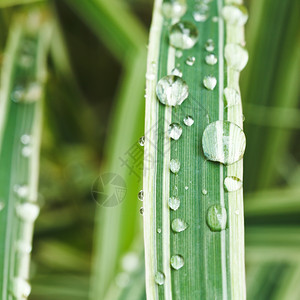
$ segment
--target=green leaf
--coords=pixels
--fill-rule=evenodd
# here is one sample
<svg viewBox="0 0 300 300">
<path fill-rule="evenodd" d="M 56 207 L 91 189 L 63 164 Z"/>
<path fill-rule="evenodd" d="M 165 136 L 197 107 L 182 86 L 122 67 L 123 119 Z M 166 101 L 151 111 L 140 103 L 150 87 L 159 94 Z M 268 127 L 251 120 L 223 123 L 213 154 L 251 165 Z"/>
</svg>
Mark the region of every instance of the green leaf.
<svg viewBox="0 0 300 300">
<path fill-rule="evenodd" d="M 195 24 L 199 33 L 199 40 L 192 49 L 184 50 L 182 56 L 169 44 L 170 36 L 170 26 L 178 20 L 163 18 L 161 14 L 163 1 L 155 1 L 148 54 L 146 98 L 144 181 L 144 232 L 147 299 L 245 299 L 244 235 L 243 214 L 243 189 L 227 193 L 223 185 L 226 177 L 242 179 L 242 160 L 237 161 L 243 153 L 234 158 L 229 156 L 231 150 L 220 155 L 216 147 L 223 143 L 222 132 L 227 136 L 229 128 L 237 135 L 225 147 L 238 149 L 244 142 L 241 130 L 243 124 L 240 97 L 232 106 L 233 95 L 226 97 L 227 103 L 224 103 L 223 94 L 225 87 L 232 88 L 239 96 L 239 72 L 245 65 L 247 54 L 239 45 L 244 45 L 244 36 L 243 27 L 235 25 L 232 13 L 227 15 L 225 23 L 221 15 L 224 4 L 222 0 L 209 2 L 209 18 L 204 22 L 195 22 L 193 15 L 195 8 L 195 1 L 187 1 L 187 13 L 180 19 Z M 189 86 L 189 97 L 179 106 L 166 106 L 159 102 L 156 95 L 157 83 L 162 77 L 169 75 L 176 66 L 182 71 L 182 78 Z M 213 52 L 218 60 L 216 65 L 205 64 L 205 57 L 210 53 L 205 46 L 208 39 L 212 39 L 215 45 Z M 179 123 L 182 128 L 182 136 L 177 140 L 170 140 L 168 133 L 170 123 Z M 169 210 L 168 201 L 171 196 L 179 197 L 181 204 L 176 211 Z M 179 159 L 180 169 L 177 175 L 169 171 L 170 159 Z M 155 284 L 155 276 L 159 272 L 163 273 L 165 278 L 164 285 Z M 191 126 L 186 126 L 183 121 L 187 115 L 191 115 L 195 123 Z M 215 89 L 213 80 L 207 84 L 203 79 L 208 75 L 216 77 L 217 83 Z M 189 57 L 196 58 L 192 67 L 186 61 Z M 216 128 L 221 128 L 219 133 L 214 136 Z M 240 1 L 227 1 L 231 3 L 240 4 Z M 219 161 L 212 162 L 207 159 Z M 219 121 L 224 120 L 232 123 Z"/>
<path fill-rule="evenodd" d="M 27 282 L 29 274 L 29 266 L 33 225 L 39 211 L 37 204 L 37 191 L 40 141 L 41 128 L 43 88 L 46 73 L 45 68 L 47 52 L 50 34 L 50 28 L 48 23 L 42 22 L 40 12 L 36 12 L 16 19 L 10 31 L 3 69 L 1 74 L 0 123 L 0 201 L 1 205 L 0 220 L 0 267 L 2 274 L 0 284 L 1 299 L 6 299 L 14 297 L 19 299 L 22 295 L 26 296 L 30 291 L 30 287 Z"/>
</svg>

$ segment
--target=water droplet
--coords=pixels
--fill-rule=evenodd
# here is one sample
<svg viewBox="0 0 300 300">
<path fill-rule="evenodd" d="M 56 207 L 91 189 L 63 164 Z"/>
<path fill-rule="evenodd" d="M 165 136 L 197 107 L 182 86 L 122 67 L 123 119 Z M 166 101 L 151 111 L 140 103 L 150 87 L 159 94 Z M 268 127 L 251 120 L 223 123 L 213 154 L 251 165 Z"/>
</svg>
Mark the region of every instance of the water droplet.
<svg viewBox="0 0 300 300">
<path fill-rule="evenodd" d="M 214 43 L 212 39 L 208 39 L 206 43 L 205 44 L 205 50 L 209 52 L 215 51 L 214 50 Z"/>
<path fill-rule="evenodd" d="M 187 186 L 185 186 L 185 190 L 188 190 L 190 188 Z"/>
<path fill-rule="evenodd" d="M 212 21 L 216 23 L 217 21 L 218 23 L 219 18 L 217 16 L 213 16 L 212 19 Z"/>
<path fill-rule="evenodd" d="M 208 13 L 209 9 L 209 6 L 207 4 L 203 3 L 198 3 L 195 7 L 193 14 L 193 17 L 196 22 L 203 22 L 207 20 L 209 15 Z"/>
<path fill-rule="evenodd" d="M 163 2 L 162 7 L 162 12 L 165 18 L 169 19 L 178 18 L 179 18 L 185 14 L 187 8 L 186 1 L 184 0 L 167 0 Z"/>
<path fill-rule="evenodd" d="M 242 129 L 232 122 L 220 120 L 209 124 L 205 129 L 203 134 L 202 141 L 203 150 L 204 154 L 208 160 L 215 161 L 222 163 L 226 165 L 232 164 L 239 160 L 243 157 L 245 149 L 246 144 L 246 140 L 245 135 Z"/>
<path fill-rule="evenodd" d="M 217 79 L 215 77 L 211 76 L 205 76 L 203 80 L 203 83 L 205 87 L 209 90 L 213 90 L 215 87 L 217 83 Z"/>
<path fill-rule="evenodd" d="M 206 189 L 202 189 L 202 193 L 203 195 L 207 195 L 207 193 L 208 193 Z"/>
<path fill-rule="evenodd" d="M 138 194 L 138 199 L 141 201 L 143 201 L 144 197 L 144 191 L 142 190 L 140 190 Z"/>
<path fill-rule="evenodd" d="M 142 206 L 139 210 L 140 215 L 143 215 L 144 213 L 144 208 Z"/>
<path fill-rule="evenodd" d="M 169 75 L 160 79 L 157 84 L 156 89 L 156 94 L 160 102 L 163 104 L 172 106 L 181 105 L 184 100 L 188 97 L 188 86 L 184 80 L 178 76 L 170 75 Z"/>
<path fill-rule="evenodd" d="M 215 65 L 217 62 L 217 57 L 213 54 L 208 54 L 205 58 L 206 63 L 210 65 Z"/>
<path fill-rule="evenodd" d="M 175 139 L 173 140 L 178 140 L 180 137 L 182 133 L 182 126 L 181 128 L 180 124 L 176 123 L 173 123 L 169 125 L 168 133 L 170 138 Z"/>
<path fill-rule="evenodd" d="M 26 298 L 30 295 L 31 291 L 31 287 L 29 283 L 24 279 L 20 277 L 17 277 L 13 279 L 12 286 L 12 292 L 14 296 L 18 299 L 22 299 Z"/>
<path fill-rule="evenodd" d="M 179 208 L 180 204 L 180 199 L 176 197 L 170 197 L 169 199 L 169 203 L 168 203 L 170 208 L 175 211 Z"/>
<path fill-rule="evenodd" d="M 35 204 L 27 202 L 28 203 L 18 204 L 16 207 L 16 212 L 19 217 L 23 220 L 29 222 L 34 222 L 38 216 L 40 211 L 40 208 Z"/>
<path fill-rule="evenodd" d="M 189 115 L 187 115 L 184 119 L 183 121 L 186 126 L 192 126 L 194 123 L 194 119 Z"/>
<path fill-rule="evenodd" d="M 22 156 L 25 157 L 29 157 L 32 153 L 32 148 L 28 146 L 26 146 L 22 148 Z"/>
<path fill-rule="evenodd" d="M 26 90 L 26 93 L 24 101 L 27 102 L 35 102 L 41 99 L 42 95 L 42 85 L 38 82 L 33 82 L 29 84 Z"/>
<path fill-rule="evenodd" d="M 20 139 L 21 143 L 25 145 L 28 145 L 31 141 L 31 136 L 27 134 L 23 134 Z"/>
<path fill-rule="evenodd" d="M 176 75 L 174 76 L 182 77 L 182 73 L 178 68 L 174 68 L 171 72 L 171 75 Z"/>
<path fill-rule="evenodd" d="M 178 59 L 179 58 L 182 57 L 183 53 L 181 50 L 176 50 L 175 55 Z"/>
<path fill-rule="evenodd" d="M 185 61 L 187 65 L 192 66 L 194 65 L 195 61 L 196 60 L 194 56 L 190 56 L 185 60 L 187 61 Z"/>
<path fill-rule="evenodd" d="M 148 73 L 147 71 L 146 75 L 146 79 L 149 80 L 154 80 L 156 76 L 155 75 L 154 73 Z"/>
<path fill-rule="evenodd" d="M 26 241 L 20 241 L 22 240 L 18 241 L 16 245 L 19 252 L 23 253 L 30 254 L 32 250 L 32 247 L 30 243 Z"/>
<path fill-rule="evenodd" d="M 24 198 L 28 196 L 28 191 L 29 193 L 28 187 L 25 185 L 15 185 L 14 188 L 14 190 L 16 193 L 20 198 Z"/>
<path fill-rule="evenodd" d="M 224 179 L 224 183 L 225 189 L 229 192 L 231 192 L 239 190 L 242 186 L 242 180 L 241 180 L 237 177 L 233 176 L 229 176 Z"/>
<path fill-rule="evenodd" d="M 145 136 L 141 136 L 143 137 L 140 137 L 138 142 L 139 144 L 139 145 L 143 147 L 145 143 Z"/>
<path fill-rule="evenodd" d="M 163 285 L 165 281 L 165 275 L 161 272 L 157 271 L 155 275 L 155 283 L 159 285 Z"/>
<path fill-rule="evenodd" d="M 173 256 L 172 256 L 170 261 L 172 268 L 175 268 L 173 269 L 178 270 L 184 266 L 184 260 L 182 256 L 180 255 L 175 255 Z"/>
<path fill-rule="evenodd" d="M 180 168 L 180 161 L 177 159 L 172 159 L 170 162 L 170 168 L 171 172 L 175 174 L 179 172 Z"/>
<path fill-rule="evenodd" d="M 121 262 L 123 270 L 127 272 L 132 272 L 138 268 L 139 262 L 139 256 L 134 252 L 128 252 L 122 257 L 122 261 Z"/>
<path fill-rule="evenodd" d="M 242 26 L 247 22 L 248 18 L 248 12 L 245 6 L 241 5 L 233 4 L 229 5 L 227 5 L 223 7 L 222 11 L 222 15 L 227 24 L 238 26 Z"/>
<path fill-rule="evenodd" d="M 13 90 L 11 94 L 11 100 L 17 103 L 23 101 L 25 93 L 24 87 L 19 85 L 20 86 L 16 86 Z"/>
<path fill-rule="evenodd" d="M 212 231 L 220 231 L 225 229 L 226 228 L 227 218 L 227 213 L 225 208 L 219 205 L 214 205 L 210 207 L 207 212 L 207 224 L 211 230 Z"/>
<path fill-rule="evenodd" d="M 161 233 L 161 229 L 159 227 L 157 230 L 158 235 L 159 234 Z"/>
<path fill-rule="evenodd" d="M 246 49 L 239 45 L 235 44 L 228 44 L 225 46 L 225 50 L 224 55 L 227 62 L 227 65 L 233 69 L 239 71 L 243 70 L 246 65 L 248 61 L 248 53 Z"/>
<path fill-rule="evenodd" d="M 177 218 L 172 221 L 172 225 L 171 226 L 173 231 L 178 233 L 184 231 L 186 228 L 187 230 L 188 224 L 186 222 L 181 219 Z"/>
<path fill-rule="evenodd" d="M 239 215 L 240 211 L 239 213 L 239 210 L 236 210 L 235 213 L 237 215 Z"/>
<path fill-rule="evenodd" d="M 228 107 L 240 104 L 241 103 L 241 99 L 240 95 L 238 91 L 232 88 L 227 87 L 224 89 L 224 93 L 225 103 L 226 107 Z"/>
<path fill-rule="evenodd" d="M 183 49 L 189 49 L 193 47 L 196 43 L 198 39 L 198 30 L 196 26 L 194 24 L 187 21 L 180 21 L 172 26 L 170 30 L 169 37 L 169 41 L 172 46 L 176 48 Z"/>
</svg>

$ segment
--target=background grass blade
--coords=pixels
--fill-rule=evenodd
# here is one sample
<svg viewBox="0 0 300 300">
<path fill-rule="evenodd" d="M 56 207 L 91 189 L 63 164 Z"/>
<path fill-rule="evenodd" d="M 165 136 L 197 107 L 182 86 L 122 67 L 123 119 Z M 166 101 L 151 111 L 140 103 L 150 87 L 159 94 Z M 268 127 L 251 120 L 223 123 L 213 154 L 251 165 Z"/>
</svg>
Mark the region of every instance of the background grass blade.
<svg viewBox="0 0 300 300">
<path fill-rule="evenodd" d="M 41 118 L 42 108 L 43 87 L 46 73 L 45 67 L 50 31 L 49 24 L 41 22 L 41 13 L 37 11 L 27 16 L 21 16 L 15 21 L 10 33 L 3 69 L 1 75 L 0 160 L 0 185 L 1 212 L 0 219 L 1 224 L 0 245 L 0 268 L 2 273 L 0 285 L 1 299 L 19 299 L 27 296 L 30 292 L 30 286 L 27 282 L 29 274 L 29 266 L 33 225 L 39 211 L 37 204 L 37 191 L 39 156 L 40 137 L 42 122 Z"/>
<path fill-rule="evenodd" d="M 148 56 L 147 74 L 154 74 L 153 78 L 147 79 L 146 100 L 144 181 L 144 229 L 146 272 L 146 284 L 147 298 L 153 299 L 245 299 L 243 204 L 243 196 L 242 189 L 231 193 L 224 191 L 223 183 L 225 176 L 235 176 L 242 179 L 242 161 L 227 166 L 207 161 L 201 149 L 201 139 L 204 130 L 208 124 L 218 120 L 228 120 L 242 127 L 242 118 L 241 103 L 227 107 L 223 102 L 223 89 L 229 87 L 239 91 L 238 81 L 239 72 L 233 69 L 230 60 L 225 63 L 224 48 L 230 43 L 244 45 L 243 28 L 224 23 L 221 13 L 224 5 L 223 1 L 214 1 L 209 3 L 209 19 L 205 22 L 195 23 L 193 18 L 194 1 L 187 1 L 188 12 L 180 19 L 196 24 L 199 34 L 199 41 L 194 47 L 183 52 L 182 56 L 175 55 L 175 49 L 168 45 L 168 37 L 170 26 L 178 20 L 162 18 L 162 1 L 155 1 Z M 178 107 L 173 108 L 162 105 L 157 100 L 155 90 L 157 81 L 171 72 L 175 66 L 179 67 L 189 87 L 189 98 Z M 228 228 L 214 233 L 206 223 L 208 211 L 213 205 L 219 205 L 227 210 Z M 191 115 L 196 123 L 190 127 L 182 125 L 182 136 L 176 141 L 171 141 L 167 133 L 170 122 L 181 123 L 186 115 Z M 204 45 L 209 38 L 216 44 L 213 53 L 218 57 L 218 64 L 213 66 L 204 63 L 204 59 L 208 52 Z M 203 87 L 203 80 L 206 75 L 216 76 L 218 85 L 212 91 Z M 178 233 L 171 230 L 171 224 L 177 217 L 187 223 L 187 229 Z M 180 271 L 170 267 L 170 259 L 175 255 L 181 255 L 185 262 Z M 181 204 L 177 211 L 171 211 L 168 207 L 168 198 L 175 195 L 179 197 Z M 178 175 L 172 174 L 169 169 L 170 159 L 179 159 L 181 166 Z M 157 271 L 164 274 L 164 284 L 154 284 Z M 190 67 L 185 61 L 190 56 L 196 57 L 194 65 Z M 217 16 L 217 23 L 212 20 L 213 16 Z"/>
</svg>

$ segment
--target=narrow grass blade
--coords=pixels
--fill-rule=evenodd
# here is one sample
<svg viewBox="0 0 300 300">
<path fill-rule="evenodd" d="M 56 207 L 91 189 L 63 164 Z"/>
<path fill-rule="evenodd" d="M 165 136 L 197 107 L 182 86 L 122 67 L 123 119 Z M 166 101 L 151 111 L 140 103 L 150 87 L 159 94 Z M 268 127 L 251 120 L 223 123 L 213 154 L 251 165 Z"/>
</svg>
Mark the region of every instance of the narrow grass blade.
<svg viewBox="0 0 300 300">
<path fill-rule="evenodd" d="M 41 22 L 41 13 L 37 12 L 16 19 L 9 35 L 9 39 L 5 55 L 4 67 L 1 73 L 0 124 L 0 199 L 1 206 L 0 217 L 0 262 L 1 278 L 0 287 L 1 299 L 18 299 L 29 296 L 30 288 L 28 281 L 32 234 L 34 221 L 38 215 L 39 211 L 37 204 L 37 194 L 38 172 L 42 109 L 43 88 L 45 77 L 46 56 L 50 32 L 49 24 Z"/>
<path fill-rule="evenodd" d="M 174 49 L 168 42 L 175 44 L 180 33 L 176 33 L 172 42 L 170 34 L 172 24 L 178 22 L 179 18 L 165 18 L 161 13 L 165 8 L 162 0 L 156 0 L 151 28 L 148 54 L 146 100 L 144 182 L 144 234 L 146 269 L 146 283 L 147 299 L 245 299 L 244 239 L 243 216 L 243 194 L 241 186 L 242 174 L 242 160 L 227 161 L 226 153 L 208 155 L 224 142 L 222 135 L 226 135 L 223 120 L 228 121 L 242 128 L 243 124 L 241 104 L 239 93 L 239 73 L 247 62 L 247 52 L 240 46 L 245 44 L 244 38 L 243 25 L 247 18 L 245 12 L 238 12 L 242 19 L 234 20 L 233 15 L 224 13 L 224 5 L 230 3 L 241 4 L 240 1 L 212 1 L 208 3 L 208 18 L 203 22 L 199 21 L 194 1 L 187 1 L 187 11 L 180 20 L 192 22 L 199 32 L 198 42 L 191 48 L 183 51 Z M 182 78 L 189 87 L 188 97 L 180 106 L 165 106 L 157 100 L 157 82 L 166 75 L 170 75 L 176 66 L 182 73 Z M 239 180 L 239 189 L 229 192 L 224 189 L 224 180 L 227 176 Z M 181 205 L 178 209 L 171 210 L 168 206 L 169 197 L 179 197 Z M 170 159 L 179 159 L 180 169 L 177 175 L 170 172 Z M 170 140 L 170 123 L 178 123 L 175 139 Z M 193 118 L 194 124 L 188 127 L 184 120 L 188 114 Z M 233 138 L 230 143 L 234 148 L 242 144 L 241 140 Z M 224 88 L 232 92 L 231 96 L 225 95 L 228 102 L 224 102 Z M 206 58 L 211 52 L 216 56 L 218 62 Z M 180 45 L 189 46 L 179 37 L 178 49 Z M 219 227 L 211 223 L 211 219 L 216 217 Z M 220 131 L 213 137 L 214 128 L 221 127 Z M 175 100 L 179 92 L 173 91 Z M 225 16 L 226 22 L 222 19 L 222 12 Z M 170 102 L 174 101 L 166 95 Z M 175 69 L 176 75 L 181 74 Z M 170 88 L 167 93 L 173 93 Z M 186 34 L 186 39 L 191 38 Z"/>
<path fill-rule="evenodd" d="M 2 7 L 6 7 L 16 5 L 21 5 L 28 4 L 36 2 L 46 1 L 44 0 L 1 0 L 0 4 L 0 8 Z"/>
</svg>

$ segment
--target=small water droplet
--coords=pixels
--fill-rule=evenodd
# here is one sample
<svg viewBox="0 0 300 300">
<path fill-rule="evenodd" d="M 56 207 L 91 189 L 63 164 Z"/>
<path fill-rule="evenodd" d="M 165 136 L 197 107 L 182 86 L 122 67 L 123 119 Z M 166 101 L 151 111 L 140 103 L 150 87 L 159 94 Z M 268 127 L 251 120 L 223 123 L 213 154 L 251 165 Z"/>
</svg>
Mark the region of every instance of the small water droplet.
<svg viewBox="0 0 300 300">
<path fill-rule="evenodd" d="M 196 60 L 194 56 L 190 56 L 185 60 L 187 61 L 185 61 L 187 65 L 192 66 L 194 65 L 195 61 Z"/>
<path fill-rule="evenodd" d="M 204 22 L 208 19 L 209 15 L 208 12 L 204 12 L 194 11 L 193 13 L 193 17 L 196 22 Z"/>
<path fill-rule="evenodd" d="M 248 61 L 248 53 L 246 49 L 239 45 L 235 44 L 228 44 L 225 46 L 225 50 L 224 55 L 227 62 L 227 65 L 233 69 L 238 71 L 242 71 L 245 67 Z"/>
<path fill-rule="evenodd" d="M 211 76 L 205 76 L 203 80 L 203 84 L 205 87 L 206 88 L 209 90 L 213 90 L 215 87 L 217 83 L 217 79 L 215 77 Z"/>
<path fill-rule="evenodd" d="M 179 172 L 180 168 L 180 161 L 177 159 L 172 159 L 170 162 L 170 169 L 172 173 L 177 174 Z"/>
<path fill-rule="evenodd" d="M 196 43 L 198 40 L 198 30 L 196 26 L 194 24 L 187 21 L 180 21 L 172 26 L 170 30 L 169 37 L 169 41 L 172 46 L 176 48 L 183 49 L 189 49 L 193 47 Z"/>
<path fill-rule="evenodd" d="M 142 190 L 140 190 L 138 194 L 138 199 L 141 201 L 143 201 L 144 197 L 144 191 Z"/>
<path fill-rule="evenodd" d="M 159 234 L 161 233 L 161 229 L 159 227 L 157 230 L 158 235 Z"/>
<path fill-rule="evenodd" d="M 232 88 L 226 87 L 224 90 L 224 98 L 226 107 L 229 107 L 240 104 L 241 103 L 241 99 L 240 95 L 238 91 Z"/>
<path fill-rule="evenodd" d="M 185 186 L 185 190 L 188 190 L 190 188 L 187 186 Z"/>
<path fill-rule="evenodd" d="M 239 210 L 236 210 L 235 213 L 237 215 L 239 215 L 240 211 L 239 213 Z"/>
<path fill-rule="evenodd" d="M 239 160 L 243 157 L 245 149 L 246 144 L 246 140 L 245 135 L 241 128 L 232 122 L 219 120 L 215 122 L 211 123 L 205 128 L 202 139 L 202 145 L 204 154 L 208 160 L 215 161 L 228 165 L 232 164 Z"/>
<path fill-rule="evenodd" d="M 183 54 L 184 53 L 180 50 L 176 50 L 175 55 L 177 58 L 181 58 Z"/>
<path fill-rule="evenodd" d="M 223 7 L 222 11 L 222 15 L 227 24 L 238 26 L 244 26 L 248 19 L 248 12 L 245 6 L 241 5 L 234 4 L 230 4 Z"/>
<path fill-rule="evenodd" d="M 169 201 L 168 203 L 170 208 L 175 211 L 180 207 L 180 199 L 176 197 L 171 197 L 170 196 Z"/>
<path fill-rule="evenodd" d="M 17 277 L 13 279 L 12 286 L 12 292 L 14 296 L 18 299 L 27 299 L 31 292 L 31 287 L 29 283 L 24 279 L 20 277 Z"/>
<path fill-rule="evenodd" d="M 143 215 L 144 213 L 144 208 L 142 206 L 139 210 L 140 215 Z"/>
<path fill-rule="evenodd" d="M 25 157 L 29 157 L 32 153 L 32 148 L 30 146 L 26 146 L 22 148 L 22 156 Z"/>
<path fill-rule="evenodd" d="M 184 0 L 165 0 L 162 5 L 162 12 L 165 18 L 170 19 L 177 18 L 175 19 L 179 18 L 184 15 L 187 9 L 186 1 Z"/>
<path fill-rule="evenodd" d="M 40 209 L 36 204 L 27 202 L 28 203 L 18 204 L 16 207 L 16 212 L 19 217 L 23 220 L 29 222 L 34 222 L 38 216 L 40 211 Z"/>
<path fill-rule="evenodd" d="M 155 78 L 155 74 L 153 73 L 148 73 L 147 71 L 146 75 L 146 79 L 149 80 L 154 80 Z"/>
<path fill-rule="evenodd" d="M 224 183 L 225 189 L 229 192 L 231 192 L 239 190 L 242 186 L 243 182 L 238 177 L 232 176 L 228 176 L 224 179 Z"/>
<path fill-rule="evenodd" d="M 155 275 L 155 283 L 159 285 L 163 285 L 165 281 L 165 275 L 161 272 L 157 271 Z"/>
<path fill-rule="evenodd" d="M 205 58 L 206 63 L 210 65 L 215 65 L 217 62 L 217 57 L 213 54 L 208 54 Z"/>
<path fill-rule="evenodd" d="M 202 189 L 202 193 L 203 195 L 207 195 L 207 193 L 208 193 L 206 189 Z"/>
<path fill-rule="evenodd" d="M 174 76 L 182 77 L 182 70 L 181 72 L 178 68 L 174 68 L 171 72 L 171 75 L 176 75 Z"/>
<path fill-rule="evenodd" d="M 17 85 L 19 86 L 16 86 L 13 90 L 11 94 L 11 100 L 17 103 L 23 101 L 24 95 L 25 95 L 25 91 L 23 86 Z"/>
<path fill-rule="evenodd" d="M 214 43 L 212 39 L 208 39 L 206 43 L 205 44 L 205 50 L 209 52 L 215 51 L 214 50 Z"/>
<path fill-rule="evenodd" d="M 28 196 L 28 191 L 29 193 L 28 187 L 25 185 L 15 185 L 14 188 L 14 190 L 16 193 L 20 198 L 24 198 Z"/>
<path fill-rule="evenodd" d="M 227 213 L 225 208 L 219 205 L 214 205 L 210 207 L 209 208 L 207 212 L 207 224 L 209 227 L 211 231 L 220 231 L 225 229 L 226 228 L 227 218 Z"/>
<path fill-rule="evenodd" d="M 171 226 L 173 231 L 178 233 L 184 231 L 186 228 L 187 230 L 188 224 L 186 222 L 181 219 L 177 218 L 172 221 L 172 225 Z"/>
<path fill-rule="evenodd" d="M 139 144 L 139 145 L 143 147 L 145 143 L 145 136 L 141 136 L 143 137 L 140 137 L 138 142 Z"/>
<path fill-rule="evenodd" d="M 175 255 L 171 257 L 170 263 L 173 269 L 178 270 L 184 266 L 184 258 L 180 255 Z"/>
<path fill-rule="evenodd" d="M 213 22 L 215 23 L 219 21 L 219 18 L 217 16 L 213 16 L 212 19 Z"/>
<path fill-rule="evenodd" d="M 122 258 L 121 264 L 124 271 L 128 272 L 132 272 L 138 268 L 139 262 L 139 256 L 134 252 L 127 252 Z"/>
<path fill-rule="evenodd" d="M 20 139 L 21 143 L 25 145 L 28 145 L 31 141 L 31 136 L 27 134 L 23 134 Z"/>
<path fill-rule="evenodd" d="M 191 126 L 194 124 L 194 119 L 189 115 L 187 115 L 184 119 L 183 121 L 185 125 L 190 127 Z"/>
<path fill-rule="evenodd" d="M 178 76 L 173 75 L 169 75 L 160 79 L 157 84 L 156 89 L 156 94 L 160 102 L 163 104 L 172 106 L 181 105 L 183 101 L 187 98 L 189 93 L 188 90 L 188 86 L 184 80 Z"/>
<path fill-rule="evenodd" d="M 242 114 L 242 119 L 243 123 L 245 120 L 245 116 L 246 115 Z"/>
<path fill-rule="evenodd" d="M 182 126 L 181 128 L 180 124 L 176 123 L 173 123 L 169 125 L 168 131 L 169 137 L 175 140 L 178 140 L 180 137 L 182 133 Z"/>
</svg>

